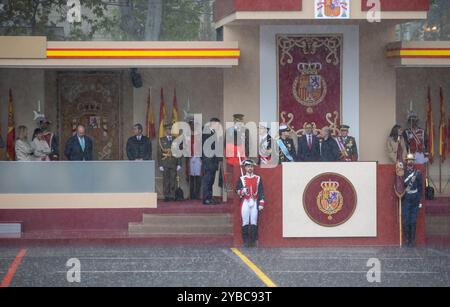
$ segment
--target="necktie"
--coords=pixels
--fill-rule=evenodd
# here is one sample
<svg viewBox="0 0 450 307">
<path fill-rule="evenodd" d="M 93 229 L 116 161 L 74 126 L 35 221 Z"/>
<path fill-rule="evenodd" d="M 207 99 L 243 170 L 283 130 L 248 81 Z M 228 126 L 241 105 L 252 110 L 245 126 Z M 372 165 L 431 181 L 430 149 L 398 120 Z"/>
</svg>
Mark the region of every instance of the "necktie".
<svg viewBox="0 0 450 307">
<path fill-rule="evenodd" d="M 308 147 L 311 151 L 312 147 L 312 144 L 311 135 L 308 135 Z"/>
<path fill-rule="evenodd" d="M 80 145 L 82 149 L 83 153 L 85 150 L 85 141 L 84 137 L 80 137 Z"/>
</svg>

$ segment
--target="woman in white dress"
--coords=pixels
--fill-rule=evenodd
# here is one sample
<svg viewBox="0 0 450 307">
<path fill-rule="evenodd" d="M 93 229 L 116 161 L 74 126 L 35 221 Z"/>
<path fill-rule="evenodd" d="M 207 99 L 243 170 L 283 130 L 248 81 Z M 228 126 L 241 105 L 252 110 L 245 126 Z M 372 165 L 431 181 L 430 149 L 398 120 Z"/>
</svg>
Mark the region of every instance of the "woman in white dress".
<svg viewBox="0 0 450 307">
<path fill-rule="evenodd" d="M 34 156 L 36 160 L 45 161 L 50 161 L 49 155 L 51 152 L 51 150 L 48 144 L 45 140 L 43 136 L 43 132 L 42 129 L 38 128 L 33 132 L 32 144 L 31 144 L 34 149 Z"/>
<path fill-rule="evenodd" d="M 28 130 L 26 126 L 22 125 L 18 127 L 18 135 L 15 144 L 16 161 L 31 161 L 35 160 L 35 159 L 34 155 L 33 157 L 34 149 L 28 140 Z"/>
</svg>

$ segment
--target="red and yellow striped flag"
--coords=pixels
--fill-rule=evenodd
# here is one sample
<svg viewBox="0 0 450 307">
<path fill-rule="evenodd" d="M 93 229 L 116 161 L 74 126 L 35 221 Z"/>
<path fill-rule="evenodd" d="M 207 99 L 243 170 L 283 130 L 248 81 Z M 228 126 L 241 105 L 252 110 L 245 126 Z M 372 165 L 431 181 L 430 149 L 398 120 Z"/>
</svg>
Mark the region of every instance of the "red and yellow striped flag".
<svg viewBox="0 0 450 307">
<path fill-rule="evenodd" d="M 179 128 L 177 123 L 179 122 L 179 114 L 178 110 L 176 93 L 176 89 L 174 88 L 173 104 L 172 111 L 172 121 L 173 127 L 172 131 L 175 131 L 174 135 L 179 135 Z"/>
<path fill-rule="evenodd" d="M 154 114 L 151 99 L 151 89 L 149 89 L 148 97 L 147 102 L 146 121 L 146 135 L 149 139 L 153 139 L 156 135 L 155 126 Z"/>
<path fill-rule="evenodd" d="M 165 133 L 164 124 L 166 123 L 167 113 L 164 100 L 163 88 L 161 88 L 160 100 L 160 105 L 159 124 L 159 138 L 160 138 L 164 137 Z"/>
<path fill-rule="evenodd" d="M 434 126 L 433 117 L 432 106 L 431 95 L 431 91 L 430 87 L 428 87 L 427 108 L 426 134 L 428 141 L 429 161 L 431 165 L 433 163 L 435 151 L 434 150 Z"/>
<path fill-rule="evenodd" d="M 12 161 L 16 160 L 15 159 L 15 128 L 14 117 L 13 100 L 12 91 L 13 90 L 9 89 L 9 93 L 8 114 L 8 122 L 7 139 L 6 150 L 7 160 Z"/>
<path fill-rule="evenodd" d="M 445 115 L 444 100 L 442 87 L 440 87 L 440 113 L 439 134 L 439 153 L 441 161 L 444 162 L 446 158 L 447 137 L 446 134 L 447 133 Z"/>
</svg>

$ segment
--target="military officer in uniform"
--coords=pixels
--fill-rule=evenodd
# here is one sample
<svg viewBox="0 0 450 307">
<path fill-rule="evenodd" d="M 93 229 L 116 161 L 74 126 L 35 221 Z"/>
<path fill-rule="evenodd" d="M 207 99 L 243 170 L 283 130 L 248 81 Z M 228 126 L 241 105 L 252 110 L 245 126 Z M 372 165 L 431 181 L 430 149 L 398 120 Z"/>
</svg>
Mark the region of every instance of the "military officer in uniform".
<svg viewBox="0 0 450 307">
<path fill-rule="evenodd" d="M 406 167 L 404 175 L 405 194 L 402 199 L 402 222 L 404 239 L 408 247 L 415 247 L 416 223 L 421 200 L 423 193 L 423 181 L 421 172 L 415 168 L 414 164 L 415 162 L 415 155 L 410 153 L 406 157 Z"/>
<path fill-rule="evenodd" d="M 240 166 L 238 151 L 239 150 L 241 160 L 245 160 L 249 155 L 249 131 L 244 125 L 244 114 L 234 114 L 233 119 L 234 125 L 226 130 L 226 161 L 229 166 Z"/>
<path fill-rule="evenodd" d="M 337 137 L 337 142 L 339 146 L 340 154 L 340 159 L 341 161 L 350 162 L 358 161 L 358 153 L 356 141 L 354 137 L 348 135 L 350 127 L 351 126 L 345 125 L 341 125 L 340 130 L 340 136 Z"/>
<path fill-rule="evenodd" d="M 242 165 L 245 169 L 245 174 L 239 178 L 236 187 L 236 191 L 240 198 L 242 225 L 242 236 L 245 247 L 254 247 L 257 239 L 257 229 L 259 212 L 264 209 L 265 203 L 263 186 L 262 181 L 260 176 L 254 174 L 254 167 L 255 163 L 249 159 L 242 162 Z"/>
<path fill-rule="evenodd" d="M 172 155 L 172 145 L 175 138 L 171 133 L 172 125 L 168 123 L 164 125 L 165 135 L 159 139 L 159 143 L 158 158 L 160 167 L 159 168 L 163 175 L 163 186 L 164 196 L 165 201 L 170 201 L 175 200 L 175 193 L 176 187 L 177 173 L 181 168 L 181 158 L 177 158 Z"/>
<path fill-rule="evenodd" d="M 280 137 L 277 141 L 277 143 L 279 150 L 279 162 L 280 164 L 284 162 L 295 162 L 297 158 L 296 153 L 296 149 L 293 141 L 289 136 L 291 131 L 289 127 L 285 124 L 283 124 L 279 126 L 279 129 Z"/>
</svg>

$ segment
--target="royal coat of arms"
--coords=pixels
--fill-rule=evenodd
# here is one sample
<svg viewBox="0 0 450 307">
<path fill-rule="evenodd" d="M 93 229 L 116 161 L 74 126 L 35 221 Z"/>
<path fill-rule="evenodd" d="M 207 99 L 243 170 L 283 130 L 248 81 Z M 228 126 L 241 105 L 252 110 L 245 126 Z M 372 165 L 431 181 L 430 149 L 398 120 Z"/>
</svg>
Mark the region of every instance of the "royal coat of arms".
<svg viewBox="0 0 450 307">
<path fill-rule="evenodd" d="M 340 18 L 345 19 L 350 17 L 350 0 L 315 0 L 315 18 L 321 18 L 325 19 L 330 18 L 334 18 L 338 19 Z"/>
<path fill-rule="evenodd" d="M 328 220 L 333 220 L 333 215 L 341 211 L 344 203 L 343 195 L 338 191 L 339 186 L 339 182 L 329 181 L 325 181 L 321 183 L 322 189 L 317 196 L 317 205 L 320 211 L 327 215 L 328 215 Z"/>
<path fill-rule="evenodd" d="M 298 76 L 294 81 L 292 87 L 293 95 L 297 102 L 306 107 L 308 113 L 313 113 L 313 107 L 316 106 L 322 102 L 326 96 L 327 92 L 327 85 L 326 81 L 324 77 L 320 75 L 320 71 L 322 68 L 322 63 L 299 63 L 297 67 L 300 74 Z"/>
</svg>

